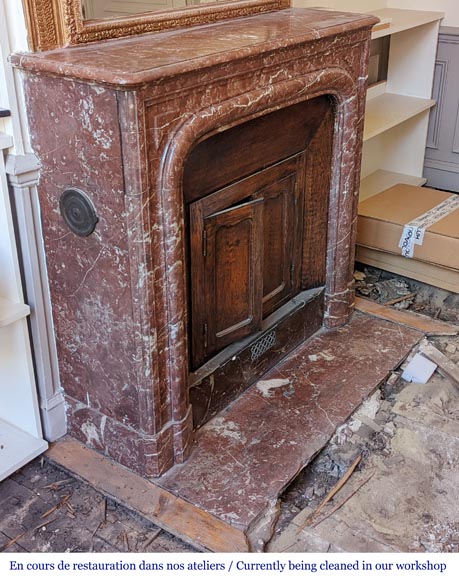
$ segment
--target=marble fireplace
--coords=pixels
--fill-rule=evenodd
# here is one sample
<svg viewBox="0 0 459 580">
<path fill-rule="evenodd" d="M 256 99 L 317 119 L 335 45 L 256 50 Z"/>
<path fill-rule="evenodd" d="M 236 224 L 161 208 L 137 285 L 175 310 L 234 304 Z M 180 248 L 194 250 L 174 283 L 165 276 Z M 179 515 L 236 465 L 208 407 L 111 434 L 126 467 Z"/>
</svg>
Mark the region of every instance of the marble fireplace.
<svg viewBox="0 0 459 580">
<path fill-rule="evenodd" d="M 33 148 L 42 165 L 39 193 L 62 384 L 67 400 L 69 434 L 146 478 L 154 479 L 188 458 L 195 431 L 317 329 L 346 325 L 353 310 L 352 272 L 368 52 L 373 16 L 305 9 L 288 9 L 206 25 L 12 57 L 13 64 L 22 70 Z"/>
</svg>

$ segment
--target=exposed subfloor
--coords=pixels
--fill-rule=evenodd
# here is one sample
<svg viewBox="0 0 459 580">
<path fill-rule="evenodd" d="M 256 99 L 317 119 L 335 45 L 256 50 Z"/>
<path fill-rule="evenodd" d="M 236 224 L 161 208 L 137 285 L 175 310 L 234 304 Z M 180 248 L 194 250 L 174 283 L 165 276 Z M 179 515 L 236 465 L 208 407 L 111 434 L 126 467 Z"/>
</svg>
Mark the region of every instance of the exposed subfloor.
<svg viewBox="0 0 459 580">
<path fill-rule="evenodd" d="M 276 533 L 268 547 L 269 551 L 354 551 L 457 551 L 459 544 L 459 516 L 455 507 L 459 504 L 459 467 L 457 463 L 459 444 L 459 390 L 436 373 L 428 385 L 408 384 L 395 375 L 373 395 L 346 424 L 349 412 L 334 426 L 344 423 L 330 444 L 317 456 L 283 495 Z M 192 547 L 158 529 L 153 523 L 105 498 L 99 492 L 52 466 L 37 460 L 0 485 L 0 543 L 9 551 L 93 551 L 169 552 L 197 551 Z M 309 517 L 359 454 L 363 458 L 350 478 L 316 518 Z M 272 401 L 272 394 L 285 398 L 289 384 L 261 384 L 260 403 Z M 449 337 L 444 343 L 438 345 L 456 365 L 459 360 L 459 340 Z M 358 369 L 355 376 L 372 372 L 368 365 Z M 302 373 L 298 360 L 291 362 L 297 376 Z M 282 380 L 278 375 L 263 380 Z M 399 330 L 399 336 L 411 331 L 405 329 Z"/>
<path fill-rule="evenodd" d="M 76 479 L 66 472 L 42 459 L 36 459 L 0 484 L 0 551 L 11 552 L 191 552 L 195 549 L 133 512 L 108 499 L 92 487 Z"/>
<path fill-rule="evenodd" d="M 436 372 L 427 384 L 409 383 L 400 378 L 400 373 L 394 374 L 381 390 L 367 401 L 348 423 L 342 426 L 331 442 L 284 496 L 284 523 L 280 522 L 277 532 L 267 550 L 275 552 L 459 552 L 459 374 L 459 338 L 431 339 L 455 366 L 453 382 Z M 361 457 L 360 464 L 330 502 L 318 509 L 327 493 L 343 480 L 343 475 L 355 459 Z"/>
</svg>

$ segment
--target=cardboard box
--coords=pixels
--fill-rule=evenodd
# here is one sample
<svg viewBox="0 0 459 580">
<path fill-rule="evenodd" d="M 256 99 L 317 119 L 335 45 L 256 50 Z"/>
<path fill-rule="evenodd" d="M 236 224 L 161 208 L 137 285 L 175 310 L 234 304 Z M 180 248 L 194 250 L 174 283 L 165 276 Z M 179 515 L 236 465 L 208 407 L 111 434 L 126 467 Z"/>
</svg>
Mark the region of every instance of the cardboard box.
<svg viewBox="0 0 459 580">
<path fill-rule="evenodd" d="M 410 185 L 400 184 L 367 199 L 359 204 L 359 211 L 357 241 L 357 257 L 359 261 L 447 289 L 459 293 L 459 196 L 451 193 Z M 405 245 L 410 246 L 412 257 L 405 257 L 404 254 L 410 254 Z M 413 243 L 417 235 L 419 240 Z M 400 247 L 402 241 L 405 247 Z M 407 238 L 410 243 L 406 244 Z"/>
</svg>

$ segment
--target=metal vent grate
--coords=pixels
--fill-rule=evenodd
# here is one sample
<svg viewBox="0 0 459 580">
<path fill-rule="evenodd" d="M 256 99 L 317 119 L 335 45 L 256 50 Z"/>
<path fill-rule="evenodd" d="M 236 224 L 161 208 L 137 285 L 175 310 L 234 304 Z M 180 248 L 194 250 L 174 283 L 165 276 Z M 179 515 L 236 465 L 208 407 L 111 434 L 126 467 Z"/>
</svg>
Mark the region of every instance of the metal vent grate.
<svg viewBox="0 0 459 580">
<path fill-rule="evenodd" d="M 259 358 L 272 347 L 273 347 L 276 341 L 276 334 L 275 329 L 266 334 L 251 347 L 251 361 L 253 362 Z"/>
</svg>

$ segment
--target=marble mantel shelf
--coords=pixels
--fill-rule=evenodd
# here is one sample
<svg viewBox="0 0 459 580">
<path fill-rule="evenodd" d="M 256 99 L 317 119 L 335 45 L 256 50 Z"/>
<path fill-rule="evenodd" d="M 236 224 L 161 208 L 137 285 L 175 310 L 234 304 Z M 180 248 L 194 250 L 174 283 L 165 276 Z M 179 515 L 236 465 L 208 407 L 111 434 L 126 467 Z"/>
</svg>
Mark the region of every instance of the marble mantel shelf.
<svg viewBox="0 0 459 580">
<path fill-rule="evenodd" d="M 132 87 L 211 66 L 219 65 L 279 50 L 373 26 L 378 20 L 369 14 L 356 14 L 310 9 L 291 8 L 280 11 L 230 20 L 191 28 L 113 40 L 39 53 L 13 55 L 10 60 L 17 68 L 25 68 L 31 71 L 53 74 L 120 87 Z"/>
</svg>

